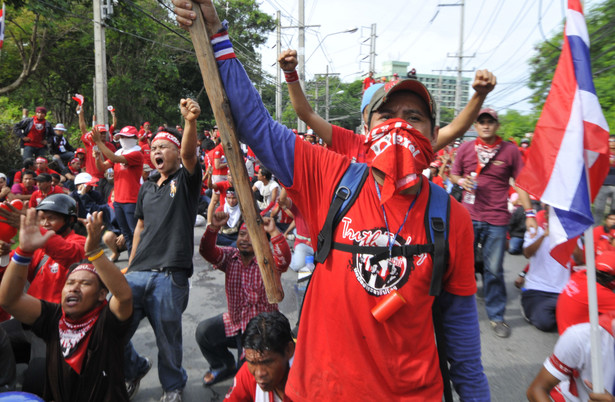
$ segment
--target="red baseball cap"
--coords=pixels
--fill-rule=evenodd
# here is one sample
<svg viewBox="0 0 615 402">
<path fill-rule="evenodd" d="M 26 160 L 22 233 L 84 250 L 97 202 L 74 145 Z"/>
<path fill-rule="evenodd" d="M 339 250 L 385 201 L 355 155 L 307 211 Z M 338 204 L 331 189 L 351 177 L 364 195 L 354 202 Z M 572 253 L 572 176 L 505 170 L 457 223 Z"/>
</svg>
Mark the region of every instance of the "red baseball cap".
<svg viewBox="0 0 615 402">
<path fill-rule="evenodd" d="M 126 126 L 121 129 L 121 130 L 117 135 L 125 137 L 134 137 L 138 135 L 138 130 L 133 126 Z"/>
<path fill-rule="evenodd" d="M 108 131 L 105 125 L 101 124 L 97 124 L 96 126 L 95 124 L 95 128 L 100 132 L 106 132 Z"/>
<path fill-rule="evenodd" d="M 84 154 L 84 155 L 86 154 L 86 150 L 83 148 L 77 148 L 75 152 L 75 156 L 76 155 L 80 153 Z"/>
<path fill-rule="evenodd" d="M 499 122 L 498 115 L 496 111 L 494 109 L 490 108 L 485 108 L 481 109 L 478 115 L 477 119 L 481 117 L 484 114 L 486 114 L 490 116 L 494 119 Z"/>
</svg>

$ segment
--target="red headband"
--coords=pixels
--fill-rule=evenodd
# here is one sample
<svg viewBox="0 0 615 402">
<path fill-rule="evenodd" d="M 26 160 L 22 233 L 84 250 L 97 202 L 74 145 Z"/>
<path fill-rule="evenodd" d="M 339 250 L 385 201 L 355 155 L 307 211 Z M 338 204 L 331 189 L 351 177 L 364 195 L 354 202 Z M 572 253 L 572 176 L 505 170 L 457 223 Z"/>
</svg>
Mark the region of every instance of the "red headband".
<svg viewBox="0 0 615 402">
<path fill-rule="evenodd" d="M 160 132 L 153 138 L 152 143 L 156 141 L 157 140 L 165 140 L 170 142 L 177 146 L 179 148 L 181 148 L 181 145 L 178 139 L 174 136 L 173 135 L 166 132 Z"/>
<path fill-rule="evenodd" d="M 85 263 L 79 265 L 75 268 L 69 273 L 69 277 L 72 273 L 79 271 L 88 271 L 94 274 L 100 279 L 99 275 L 95 268 L 92 264 Z"/>
</svg>

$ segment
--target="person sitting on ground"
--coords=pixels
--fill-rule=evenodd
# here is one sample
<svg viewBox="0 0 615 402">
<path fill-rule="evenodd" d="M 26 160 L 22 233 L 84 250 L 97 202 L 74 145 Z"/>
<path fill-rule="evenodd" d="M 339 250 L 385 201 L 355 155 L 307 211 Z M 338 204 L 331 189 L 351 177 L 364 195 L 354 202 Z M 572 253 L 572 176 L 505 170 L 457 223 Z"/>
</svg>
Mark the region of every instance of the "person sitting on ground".
<svg viewBox="0 0 615 402">
<path fill-rule="evenodd" d="M 30 170 L 25 170 L 22 174 L 21 178 L 21 182 L 13 184 L 11 188 L 11 194 L 9 198 L 10 202 L 14 199 L 19 199 L 23 201 L 29 201 L 32 195 L 39 188 L 35 185 L 35 181 L 34 179 L 35 175 L 34 171 Z"/>
<path fill-rule="evenodd" d="M 22 174 L 27 170 L 35 171 L 35 159 L 33 158 L 28 158 L 23 161 L 22 169 L 18 170 L 15 174 L 13 178 L 13 184 L 21 183 L 22 181 Z"/>
<path fill-rule="evenodd" d="M 560 336 L 569 327 L 575 324 L 589 322 L 588 294 L 587 285 L 587 271 L 583 269 L 571 275 L 570 279 L 560 295 L 557 302 L 556 315 L 558 330 Z M 599 313 L 605 313 L 615 309 L 615 251 L 608 251 L 596 256 L 595 264 L 596 268 L 597 296 Z"/>
<path fill-rule="evenodd" d="M 262 166 L 260 167 L 257 177 L 258 181 L 253 184 L 253 192 L 257 193 L 256 195 L 258 207 L 261 209 L 261 215 L 266 215 L 276 204 L 280 191 L 280 186 L 273 178 L 272 172 Z"/>
<path fill-rule="evenodd" d="M 294 353 L 295 345 L 292 335 L 289 321 L 282 313 L 276 311 L 261 313 L 250 320 L 242 337 L 242 345 L 245 351 L 246 364 L 242 365 L 235 377 L 233 384 L 227 393 L 224 401 L 233 402 L 261 401 L 265 402 L 284 401 L 290 401 L 285 394 L 285 386 Z"/>
<path fill-rule="evenodd" d="M 539 330 L 547 332 L 556 330 L 556 307 L 559 296 L 570 278 L 570 267 L 561 264 L 550 255 L 550 244 L 548 222 L 548 210 L 539 211 L 538 215 L 544 214 L 544 218 L 538 216 L 537 220 L 542 223 L 535 234 L 528 231 L 525 235 L 523 250 L 524 257 L 529 258 L 529 270 L 525 277 L 525 284 L 521 296 L 521 308 L 527 320 Z"/>
<path fill-rule="evenodd" d="M 228 220 L 220 229 L 216 243 L 217 245 L 235 247 L 239 231 L 243 221 L 241 210 L 235 190 L 233 187 L 229 187 L 226 191 L 224 207 L 218 207 L 218 211 L 222 211 L 229 216 Z"/>
<path fill-rule="evenodd" d="M 40 175 L 42 173 L 52 174 L 53 173 L 59 173 L 53 169 L 50 168 L 48 164 L 49 163 L 47 158 L 42 156 L 40 156 L 35 159 L 35 166 L 36 170 L 35 171 L 36 175 Z"/>
<path fill-rule="evenodd" d="M 612 233 L 615 228 L 615 210 L 608 212 L 605 221 L 604 225 L 597 226 L 593 229 L 594 237 L 594 242 L 596 253 L 599 254 L 605 251 L 615 251 L 615 248 L 612 243 L 613 241 L 613 237 Z"/>
<path fill-rule="evenodd" d="M 36 177 L 34 179 L 38 184 L 38 189 L 32 193 L 32 195 L 29 200 L 29 208 L 35 208 L 40 204 L 42 200 L 53 194 L 64 194 L 62 187 L 53 185 L 52 182 L 52 178 L 51 174 L 47 173 L 41 173 Z"/>
<path fill-rule="evenodd" d="M 196 332 L 196 340 L 210 368 L 203 378 L 204 385 L 209 386 L 235 374 L 240 362 L 236 364 L 233 356 L 228 348 L 238 348 L 238 356 L 241 356 L 241 333 L 245 331 L 249 320 L 262 312 L 278 311 L 278 304 L 269 304 L 250 237 L 245 224 L 239 230 L 236 248 L 215 246 L 216 238 L 219 231 L 228 221 L 229 215 L 223 212 L 216 212 L 202 237 L 199 250 L 200 254 L 218 270 L 224 272 L 228 308 L 228 312 L 207 319 L 199 323 Z M 271 238 L 275 268 L 279 276 L 287 270 L 291 257 L 290 249 L 286 240 L 277 228 L 273 219 L 264 217 L 264 229 Z"/>
<path fill-rule="evenodd" d="M 128 401 L 123 375 L 123 347 L 132 314 L 132 294 L 127 282 L 117 267 L 108 260 L 99 246 L 103 225 L 101 213 L 96 213 L 87 223 L 88 236 L 85 248 L 89 259 L 72 266 L 65 280 L 60 304 L 46 302 L 23 292 L 27 277 L 27 268 L 34 253 L 56 234 L 52 231 L 42 234 L 36 222 L 36 210 L 30 209 L 21 219 L 20 244 L 12 258 L 0 286 L 0 306 L 25 325 L 31 326 L 33 332 L 44 339 L 47 346 L 47 363 L 44 400 L 67 401 Z M 109 292 L 113 296 L 106 302 Z"/>
<path fill-rule="evenodd" d="M 612 390 L 615 382 L 615 340 L 613 335 L 615 331 L 615 310 L 600 316 L 600 333 L 604 390 L 600 392 L 592 390 L 591 346 L 589 341 L 591 328 L 589 322 L 570 326 L 562 335 L 556 343 L 553 354 L 545 360 L 544 365 L 527 390 L 528 401 L 606 401 L 615 401 L 614 397 L 606 390 Z"/>
<path fill-rule="evenodd" d="M 73 146 L 69 143 L 68 139 L 64 137 L 64 133 L 67 131 L 64 125 L 58 122 L 54 128 L 55 135 L 51 137 L 50 148 L 50 152 L 54 161 L 58 164 L 61 170 L 63 170 L 67 167 L 64 165 L 74 157 L 74 150 Z"/>
<path fill-rule="evenodd" d="M 525 211 L 517 193 L 514 193 L 510 198 L 511 202 L 514 206 L 508 226 L 508 231 L 510 238 L 508 244 L 508 253 L 512 255 L 520 255 L 523 251 L 523 244 L 526 230 L 525 219 Z"/>
<path fill-rule="evenodd" d="M 74 180 L 77 175 L 82 172 L 81 169 L 81 161 L 79 158 L 75 157 L 68 163 L 68 167 L 62 171 L 62 175 L 63 175 L 65 179 L 64 186 L 71 191 L 75 190 Z"/>
<path fill-rule="evenodd" d="M 84 220 L 90 214 L 97 211 L 102 211 L 106 223 L 108 226 L 109 218 L 108 206 L 100 193 L 93 188 L 97 186 L 97 180 L 87 173 L 83 172 L 84 173 L 79 173 L 75 179 L 75 190 L 70 195 L 78 203 L 78 218 Z"/>
<path fill-rule="evenodd" d="M 7 181 L 7 177 L 4 173 L 0 173 L 0 202 L 2 202 L 6 200 L 8 196 L 11 192 L 11 188 L 8 185 Z"/>
</svg>

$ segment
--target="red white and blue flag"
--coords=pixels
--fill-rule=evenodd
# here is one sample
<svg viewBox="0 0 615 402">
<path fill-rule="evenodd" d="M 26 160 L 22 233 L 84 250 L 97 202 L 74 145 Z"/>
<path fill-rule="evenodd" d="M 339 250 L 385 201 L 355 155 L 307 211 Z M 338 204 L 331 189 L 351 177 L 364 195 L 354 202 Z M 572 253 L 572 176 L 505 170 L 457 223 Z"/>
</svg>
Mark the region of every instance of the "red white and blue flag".
<svg viewBox="0 0 615 402">
<path fill-rule="evenodd" d="M 574 239 L 593 224 L 591 205 L 609 171 L 609 130 L 598 100 L 592 78 L 589 48 L 589 37 L 581 5 L 579 0 L 569 0 L 565 26 L 563 47 L 553 79 L 552 86 L 537 124 L 525 167 L 517 179 L 517 185 L 550 206 L 549 227 L 552 255 L 559 261 L 568 261 L 575 244 Z"/>
<path fill-rule="evenodd" d="M 2 48 L 4 40 L 5 24 L 5 6 L 3 2 L 2 8 L 0 11 L 0 49 Z"/>
</svg>

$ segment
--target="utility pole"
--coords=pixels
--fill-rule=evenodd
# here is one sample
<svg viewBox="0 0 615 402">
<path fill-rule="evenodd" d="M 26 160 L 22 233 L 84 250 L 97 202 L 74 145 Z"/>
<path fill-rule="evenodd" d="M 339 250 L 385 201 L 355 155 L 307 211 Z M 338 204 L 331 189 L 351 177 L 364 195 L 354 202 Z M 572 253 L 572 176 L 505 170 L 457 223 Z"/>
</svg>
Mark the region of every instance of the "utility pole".
<svg viewBox="0 0 615 402">
<path fill-rule="evenodd" d="M 94 111 L 97 119 L 97 124 L 103 124 L 107 125 L 107 82 L 106 59 L 105 29 L 104 28 L 103 18 L 109 17 L 112 12 L 112 4 L 110 0 L 101 0 L 105 2 L 104 9 L 100 0 L 93 0 L 94 37 L 95 53 L 95 107 Z"/>
<path fill-rule="evenodd" d="M 324 75 L 325 77 L 325 120 L 329 121 L 330 103 L 329 79 L 330 76 L 335 75 L 339 75 L 339 73 L 329 73 L 329 67 L 327 64 L 326 69 L 326 73 L 322 74 L 317 74 L 314 76 L 320 76 Z"/>
<path fill-rule="evenodd" d="M 460 19 L 461 17 L 460 24 L 459 49 L 457 55 L 452 55 L 448 54 L 447 57 L 454 57 L 458 59 L 457 76 L 455 98 L 455 116 L 457 116 L 461 109 L 462 76 L 462 72 L 468 72 L 474 70 L 463 70 L 463 57 L 474 57 L 474 55 L 470 56 L 463 56 L 463 51 L 464 20 L 465 0 L 460 0 L 460 3 L 448 4 L 438 4 L 438 7 L 449 6 L 460 6 L 461 8 Z"/>
<path fill-rule="evenodd" d="M 298 0 L 298 25 L 299 23 L 298 32 L 298 45 L 299 43 L 298 52 L 299 76 L 299 81 L 302 89 L 305 91 L 305 20 L 304 22 L 305 7 L 304 0 Z M 297 120 L 298 132 L 306 132 L 306 126 L 304 122 L 298 118 Z"/>
<path fill-rule="evenodd" d="M 299 0 L 299 5 L 298 26 L 288 26 L 280 27 L 281 29 L 290 28 L 298 28 L 299 32 L 298 39 L 299 44 L 298 45 L 297 54 L 299 69 L 298 73 L 299 77 L 299 81 L 302 88 L 305 93 L 305 28 L 310 27 L 320 27 L 320 25 L 310 25 L 306 26 L 304 22 L 304 0 Z M 298 118 L 297 122 L 298 132 L 305 132 L 306 128 L 305 123 Z"/>
<path fill-rule="evenodd" d="M 281 70 L 278 65 L 276 79 L 276 119 L 278 122 L 282 122 L 282 98 L 281 75 Z M 277 39 L 276 43 L 278 60 L 281 53 L 281 14 L 280 10 L 276 11 L 277 27 Z"/>
<path fill-rule="evenodd" d="M 326 68 L 325 85 L 325 120 L 328 121 L 329 117 L 330 106 L 329 101 L 330 103 L 329 94 L 329 67 L 327 64 Z"/>
<path fill-rule="evenodd" d="M 371 25 L 370 46 L 370 57 L 369 61 L 370 69 L 369 71 L 375 72 L 375 68 L 376 46 L 376 25 L 375 23 Z"/>
<path fill-rule="evenodd" d="M 442 72 L 445 71 L 451 71 L 447 69 L 448 70 L 432 70 L 432 72 L 437 72 L 439 73 L 438 84 L 437 94 L 436 98 L 437 102 L 436 115 L 436 125 L 440 127 L 441 112 L 442 106 L 443 108 L 442 95 Z"/>
<path fill-rule="evenodd" d="M 461 86 L 462 80 L 463 58 L 463 46 L 464 24 L 464 18 L 465 0 L 461 0 L 461 5 L 460 3 L 461 10 L 460 14 L 461 18 L 460 23 L 460 31 L 459 42 L 458 59 L 457 80 L 456 84 L 455 105 L 455 115 L 457 116 L 461 109 Z"/>
</svg>

